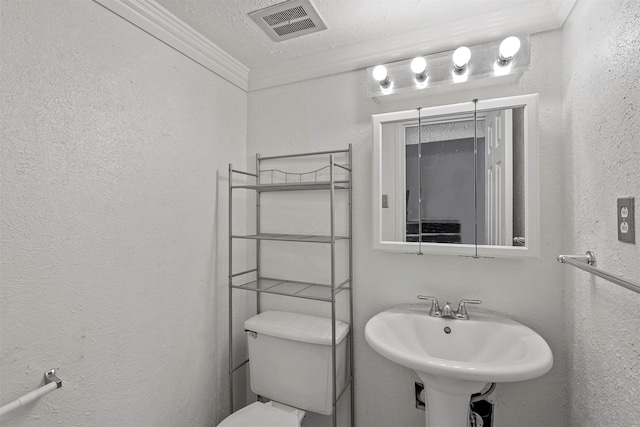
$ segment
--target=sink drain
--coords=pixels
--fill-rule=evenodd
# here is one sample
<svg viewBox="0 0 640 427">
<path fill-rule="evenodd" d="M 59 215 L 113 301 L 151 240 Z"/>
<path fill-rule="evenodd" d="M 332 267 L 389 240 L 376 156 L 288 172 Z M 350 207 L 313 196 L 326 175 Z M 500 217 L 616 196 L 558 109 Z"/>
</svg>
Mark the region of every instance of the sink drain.
<svg viewBox="0 0 640 427">
<path fill-rule="evenodd" d="M 444 331 L 446 334 L 450 334 L 451 333 L 451 329 L 450 327 L 446 327 L 445 326 Z"/>
</svg>

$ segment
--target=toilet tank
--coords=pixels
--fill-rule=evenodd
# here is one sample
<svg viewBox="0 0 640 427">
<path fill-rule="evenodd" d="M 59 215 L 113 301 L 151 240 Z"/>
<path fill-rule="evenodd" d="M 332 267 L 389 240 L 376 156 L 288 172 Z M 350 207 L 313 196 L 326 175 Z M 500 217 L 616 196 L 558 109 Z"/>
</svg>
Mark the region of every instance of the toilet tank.
<svg viewBox="0 0 640 427">
<path fill-rule="evenodd" d="M 332 377 L 332 338 L 331 319 L 281 311 L 266 311 L 247 320 L 244 325 L 248 342 L 251 390 L 258 395 L 301 409 L 327 415 L 333 412 Z M 337 395 L 341 392 L 346 383 L 347 351 L 345 338 L 349 331 L 349 326 L 344 322 L 336 321 L 336 368 Z"/>
</svg>

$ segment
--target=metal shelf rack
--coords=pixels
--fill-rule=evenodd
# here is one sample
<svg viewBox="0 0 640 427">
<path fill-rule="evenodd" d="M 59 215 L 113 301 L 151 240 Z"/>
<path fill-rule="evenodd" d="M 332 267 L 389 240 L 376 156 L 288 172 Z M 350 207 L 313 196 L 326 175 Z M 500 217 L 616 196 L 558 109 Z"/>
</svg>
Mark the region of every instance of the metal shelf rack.
<svg viewBox="0 0 640 427">
<path fill-rule="evenodd" d="M 276 156 L 262 157 L 256 154 L 256 173 L 237 170 L 229 163 L 229 350 L 229 379 L 231 412 L 235 410 L 233 386 L 235 373 L 248 363 L 248 359 L 234 367 L 233 316 L 233 292 L 239 290 L 257 292 L 256 311 L 260 312 L 260 295 L 264 293 L 318 301 L 330 304 L 332 324 L 332 372 L 333 397 L 332 426 L 337 426 L 337 405 L 349 387 L 351 400 L 351 426 L 355 426 L 354 389 L 353 296 L 352 191 L 352 147 L 350 143 L 347 149 Z M 261 232 L 261 194 L 265 192 L 310 191 L 321 190 L 321 197 L 328 192 L 328 210 L 330 231 L 328 235 L 312 235 L 267 233 Z M 322 244 L 330 246 L 330 280 L 326 283 L 313 283 L 282 278 L 262 277 L 261 272 L 261 244 L 266 241 L 292 242 L 291 244 Z M 347 291 L 349 328 L 348 341 L 349 367 L 344 389 L 336 390 L 337 381 L 336 362 L 336 295 Z M 243 235 L 233 233 L 233 195 L 236 190 L 252 190 L 256 192 L 256 233 Z M 234 273 L 233 258 L 234 241 L 239 239 L 256 241 L 256 268 Z M 321 168 L 309 172 L 292 173 L 264 166 L 270 162 L 286 159 L 300 160 L 307 157 L 313 157 L 325 163 Z M 336 212 L 338 208 L 335 195 L 336 191 L 346 191 L 348 195 L 347 209 L 348 233 L 340 235 L 336 234 Z M 348 259 L 346 280 L 338 280 L 336 272 L 336 244 L 341 241 L 348 246 L 347 255 Z M 254 183 L 236 182 L 247 177 Z M 335 157 L 346 158 L 343 163 L 336 162 Z"/>
</svg>

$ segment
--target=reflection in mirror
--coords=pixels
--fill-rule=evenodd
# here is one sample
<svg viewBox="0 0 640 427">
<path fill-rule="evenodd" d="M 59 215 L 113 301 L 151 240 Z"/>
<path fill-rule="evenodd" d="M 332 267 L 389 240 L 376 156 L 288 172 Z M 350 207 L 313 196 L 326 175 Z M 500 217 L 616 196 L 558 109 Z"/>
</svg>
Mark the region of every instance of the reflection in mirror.
<svg viewBox="0 0 640 427">
<path fill-rule="evenodd" d="M 400 250 L 420 253 L 426 247 L 428 252 L 477 255 L 474 249 L 478 246 L 497 249 L 481 251 L 487 256 L 535 256 L 537 239 L 537 194 L 527 192 L 537 188 L 536 132 L 528 123 L 534 124 L 536 95 L 516 97 L 523 105 L 507 105 L 509 98 L 478 102 L 478 108 L 472 103 L 386 114 L 374 116 L 374 133 L 378 138 L 377 150 L 379 171 L 374 171 L 380 185 L 377 210 L 379 222 L 377 247 L 381 249 Z M 518 252 L 510 253 L 502 250 L 516 246 Z"/>
<path fill-rule="evenodd" d="M 474 244 L 476 216 L 484 216 L 484 213 L 476 209 L 474 191 L 474 144 L 475 124 L 472 116 L 454 121 L 422 124 L 419 136 L 417 124 L 405 127 L 405 144 L 406 226 L 405 241 L 412 242 L 422 241 L 435 243 Z M 478 149 L 482 150 L 484 139 L 483 135 L 477 135 Z M 445 188 L 443 182 L 450 183 Z"/>
<path fill-rule="evenodd" d="M 479 202 L 483 204 L 482 208 L 484 215 L 478 219 L 478 224 L 484 227 L 483 232 L 478 232 L 477 245 L 522 246 L 526 240 L 525 222 L 524 173 L 525 168 L 523 155 L 524 143 L 524 107 L 517 108 L 489 111 L 479 114 L 477 125 L 484 132 L 485 140 L 483 149 L 478 151 L 478 172 L 477 189 Z"/>
</svg>

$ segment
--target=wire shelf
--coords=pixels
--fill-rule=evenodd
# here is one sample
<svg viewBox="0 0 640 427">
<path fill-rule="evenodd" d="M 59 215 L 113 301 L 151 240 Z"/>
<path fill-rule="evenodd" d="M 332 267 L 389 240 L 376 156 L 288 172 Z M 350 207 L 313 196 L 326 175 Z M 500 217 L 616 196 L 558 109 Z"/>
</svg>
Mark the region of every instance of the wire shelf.
<svg viewBox="0 0 640 427">
<path fill-rule="evenodd" d="M 262 234 L 246 235 L 231 235 L 232 238 L 259 240 L 284 241 L 314 243 L 332 243 L 331 236 L 327 235 L 310 235 L 288 234 L 260 233 Z M 348 236 L 334 236 L 334 240 L 345 240 L 349 238 Z"/>
<path fill-rule="evenodd" d="M 328 181 L 315 181 L 311 182 L 297 182 L 275 183 L 256 184 L 236 185 L 232 186 L 233 189 L 243 188 L 244 189 L 249 189 L 263 192 L 274 191 L 286 191 L 319 190 L 327 190 L 331 188 L 331 183 Z M 349 189 L 350 185 L 349 181 L 334 181 L 334 189 Z"/>
<path fill-rule="evenodd" d="M 290 281 L 282 279 L 266 278 L 261 278 L 239 285 L 232 285 L 233 288 L 259 292 L 303 298 L 324 301 L 332 301 L 331 291 L 332 289 L 330 285 L 295 281 Z M 343 291 L 351 289 L 347 280 L 335 288 L 334 292 L 334 296 Z"/>
<path fill-rule="evenodd" d="M 299 172 L 290 172 L 275 168 L 259 170 L 258 175 L 259 182 L 262 184 L 307 184 L 322 183 L 329 184 L 330 181 L 331 167 L 327 165 L 311 171 Z M 335 166 L 343 171 L 349 171 L 348 167 L 334 163 Z M 349 182 L 347 181 L 342 181 L 338 178 L 334 178 L 334 182 Z M 338 172 L 337 168 L 334 172 Z"/>
</svg>

